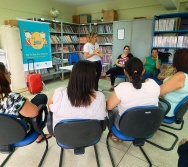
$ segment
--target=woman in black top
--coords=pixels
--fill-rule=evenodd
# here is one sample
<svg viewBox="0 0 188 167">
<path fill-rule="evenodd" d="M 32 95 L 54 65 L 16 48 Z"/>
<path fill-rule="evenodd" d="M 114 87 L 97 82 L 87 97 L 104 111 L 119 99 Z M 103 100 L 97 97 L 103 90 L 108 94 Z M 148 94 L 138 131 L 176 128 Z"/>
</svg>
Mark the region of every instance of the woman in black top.
<svg viewBox="0 0 188 167">
<path fill-rule="evenodd" d="M 132 57 L 134 56 L 130 53 L 129 54 L 130 48 L 127 44 L 126 46 L 124 46 L 123 50 L 123 54 L 119 55 L 115 63 L 115 67 L 114 67 L 110 69 L 106 72 L 106 76 L 109 76 L 111 80 L 111 89 L 110 87 L 109 91 L 114 91 L 114 87 L 115 79 L 116 75 L 123 74 L 124 74 L 124 66 L 125 62 L 126 62 Z"/>
</svg>

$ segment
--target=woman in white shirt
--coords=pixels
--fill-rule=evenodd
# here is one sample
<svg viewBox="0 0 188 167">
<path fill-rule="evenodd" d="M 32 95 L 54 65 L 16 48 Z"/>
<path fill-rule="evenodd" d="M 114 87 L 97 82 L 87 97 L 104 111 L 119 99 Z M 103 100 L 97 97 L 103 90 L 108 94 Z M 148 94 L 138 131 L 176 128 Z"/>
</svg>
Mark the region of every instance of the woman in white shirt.
<svg viewBox="0 0 188 167">
<path fill-rule="evenodd" d="M 86 60 L 82 60 L 74 64 L 71 74 L 68 85 L 68 87 L 61 87 L 56 89 L 52 97 L 50 98 L 48 103 L 50 111 L 53 112 L 53 127 L 56 127 L 55 126 L 59 121 L 67 119 L 75 119 L 79 118 L 84 119 L 92 119 L 103 120 L 106 116 L 106 110 L 105 97 L 103 93 L 101 92 L 95 91 L 94 87 L 95 83 L 95 75 L 96 77 L 95 65 L 91 62 Z"/>
<path fill-rule="evenodd" d="M 95 83 L 95 87 L 94 87 L 96 91 L 98 91 L 98 87 L 99 77 L 100 79 L 102 69 L 101 58 L 105 57 L 104 56 L 102 52 L 99 48 L 99 45 L 95 42 L 97 42 L 97 38 L 98 38 L 97 32 L 92 32 L 94 31 L 90 32 L 89 36 L 88 37 L 88 42 L 84 45 L 83 50 L 85 59 L 86 59 L 94 63 L 95 65 L 97 76 L 96 74 Z"/>
<path fill-rule="evenodd" d="M 160 88 L 158 84 L 152 79 L 150 79 L 142 80 L 142 75 L 144 72 L 144 70 L 142 62 L 140 59 L 134 57 L 130 59 L 129 60 L 129 61 L 125 63 L 125 69 L 124 71 L 126 76 L 129 78 L 130 82 L 123 82 L 118 85 L 115 89 L 111 96 L 107 101 L 107 110 L 111 110 L 118 106 L 118 112 L 115 113 L 115 122 L 114 122 L 117 128 L 118 128 L 119 120 L 120 116 L 128 109 L 137 106 L 142 106 L 153 105 L 158 106 L 158 99 L 160 92 Z M 111 139 L 115 142 L 119 141 L 118 140 L 112 133 L 111 135 Z"/>
</svg>

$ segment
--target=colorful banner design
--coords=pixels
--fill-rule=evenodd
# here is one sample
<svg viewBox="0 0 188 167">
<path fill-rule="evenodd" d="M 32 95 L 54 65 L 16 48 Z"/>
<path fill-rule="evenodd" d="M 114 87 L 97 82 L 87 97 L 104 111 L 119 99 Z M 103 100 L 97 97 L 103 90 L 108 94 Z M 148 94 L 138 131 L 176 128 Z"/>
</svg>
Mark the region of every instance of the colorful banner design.
<svg viewBox="0 0 188 167">
<path fill-rule="evenodd" d="M 34 59 L 34 65 L 35 69 L 41 69 L 45 68 L 52 67 L 52 62 L 51 49 L 50 38 L 49 25 L 48 23 L 25 20 L 18 20 L 18 22 L 20 33 L 22 48 L 23 61 L 24 67 L 24 71 L 28 71 L 28 64 L 27 60 L 30 59 Z M 31 71 L 33 68 L 33 64 L 29 65 Z"/>
</svg>

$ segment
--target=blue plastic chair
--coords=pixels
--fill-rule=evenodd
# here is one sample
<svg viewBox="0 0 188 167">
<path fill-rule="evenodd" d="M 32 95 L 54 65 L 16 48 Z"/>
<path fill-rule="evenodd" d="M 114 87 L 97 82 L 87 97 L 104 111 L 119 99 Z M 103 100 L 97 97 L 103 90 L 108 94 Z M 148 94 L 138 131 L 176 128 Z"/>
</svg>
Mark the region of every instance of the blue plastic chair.
<svg viewBox="0 0 188 167">
<path fill-rule="evenodd" d="M 48 113 L 47 108 L 45 105 L 41 105 L 40 107 L 39 105 L 39 112 L 42 114 L 44 111 L 45 116 L 44 120 L 38 120 L 38 116 L 34 118 L 31 119 L 33 125 L 29 133 L 27 133 L 27 125 L 19 118 L 17 116 L 5 114 L 0 114 L 0 152 L 3 153 L 7 153 L 9 154 L 0 166 L 3 167 L 14 152 L 16 147 L 21 147 L 26 146 L 34 142 L 40 134 L 42 134 L 46 142 L 46 147 L 44 152 L 41 158 L 40 162 L 38 166 L 40 167 L 42 164 L 48 150 L 48 142 L 44 133 L 43 132 L 43 128 L 45 127 L 47 119 L 47 115 Z"/>
<path fill-rule="evenodd" d="M 74 149 L 74 154 L 78 155 L 80 154 L 84 154 L 85 152 L 85 147 L 94 146 L 94 149 L 97 163 L 98 167 L 100 166 L 99 161 L 96 144 L 98 143 L 104 130 L 106 129 L 106 120 L 101 121 L 99 120 L 81 119 L 77 119 L 63 120 L 57 123 L 53 131 L 53 114 L 51 111 L 48 117 L 47 125 L 49 133 L 53 135 L 56 139 L 57 144 L 61 147 L 61 151 L 60 155 L 59 166 L 62 166 L 62 162 L 64 149 Z"/>
<path fill-rule="evenodd" d="M 163 123 L 167 123 L 165 124 L 163 124 L 161 125 L 175 130 L 182 130 L 183 128 L 184 122 L 183 117 L 187 111 L 188 109 L 188 96 L 187 96 L 183 98 L 177 105 L 174 110 L 174 112 L 175 116 L 171 117 L 166 117 L 163 119 Z M 167 125 L 166 124 L 174 124 L 172 123 L 181 124 L 180 127 L 181 128 L 178 128 Z"/>
<path fill-rule="evenodd" d="M 112 133 L 119 139 L 125 141 L 132 141 L 134 146 L 138 146 L 147 160 L 150 165 L 151 166 L 152 166 L 151 162 L 147 155 L 143 149 L 142 147 L 147 139 L 151 138 L 154 134 L 159 128 L 162 121 L 164 117 L 165 112 L 162 108 L 154 106 L 137 106 L 139 107 L 134 107 L 129 109 L 124 112 L 120 118 L 119 123 L 119 131 L 117 128 L 114 123 L 114 117 L 113 113 L 109 110 L 109 132 L 107 137 L 106 142 L 107 147 L 113 167 L 115 167 L 114 161 L 111 152 L 109 145 L 109 142 L 108 142 L 110 134 Z"/>
<path fill-rule="evenodd" d="M 73 65 L 80 60 L 78 54 L 76 53 L 72 53 L 70 54 L 69 55 L 68 60 L 71 66 L 72 65 Z"/>
</svg>

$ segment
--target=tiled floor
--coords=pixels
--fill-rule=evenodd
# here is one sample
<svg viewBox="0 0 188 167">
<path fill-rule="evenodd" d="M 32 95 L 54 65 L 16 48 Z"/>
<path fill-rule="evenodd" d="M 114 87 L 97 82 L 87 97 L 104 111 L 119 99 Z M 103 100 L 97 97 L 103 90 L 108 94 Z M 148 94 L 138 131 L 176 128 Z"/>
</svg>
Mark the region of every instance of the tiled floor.
<svg viewBox="0 0 188 167">
<path fill-rule="evenodd" d="M 147 167 L 149 166 L 139 148 L 134 146 L 132 142 L 114 143 L 110 140 L 110 144 L 114 158 L 116 166 L 121 167 Z M 39 144 L 35 143 L 28 146 L 22 148 L 18 148 L 9 160 L 5 166 L 6 167 L 36 167 L 38 164 L 45 147 L 45 142 Z M 150 158 L 154 167 L 177 167 L 178 156 L 177 153 L 177 144 L 173 151 L 164 151 L 149 144 L 145 142 L 144 149 Z M 84 155 L 74 155 L 73 150 L 65 150 L 64 155 L 63 162 L 63 166 L 68 167 L 96 167 L 97 165 L 95 160 L 94 147 L 88 147 Z M 59 163 L 60 148 L 56 143 L 55 138 L 51 138 L 49 141 L 49 149 L 46 157 L 43 164 L 44 167 L 57 167 Z M 103 134 L 101 140 L 97 145 L 99 153 L 99 159 L 102 167 L 112 167 L 111 162 L 107 151 L 106 144 L 106 138 L 108 131 L 107 129 Z M 173 139 L 168 135 L 158 131 L 152 138 L 152 140 L 164 146 L 169 146 Z M 46 84 L 49 90 L 49 91 L 45 90 L 42 92 L 49 96 L 53 94 L 54 89 L 58 87 L 67 85 L 68 80 L 62 81 L 50 82 Z M 188 136 L 187 132 L 188 128 L 188 114 L 186 114 L 184 118 L 185 122 L 184 129 L 180 131 L 169 130 L 176 133 L 179 137 L 181 139 Z M 108 90 L 110 86 L 110 82 L 106 80 L 100 80 L 100 88 L 102 88 L 107 100 L 111 93 Z M 24 92 L 23 95 L 31 99 L 34 96 L 27 92 Z M 6 156 L 6 154 L 0 154 L 0 164 Z M 45 127 L 45 133 L 47 130 Z"/>
</svg>

